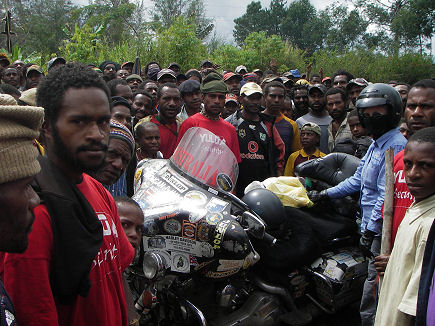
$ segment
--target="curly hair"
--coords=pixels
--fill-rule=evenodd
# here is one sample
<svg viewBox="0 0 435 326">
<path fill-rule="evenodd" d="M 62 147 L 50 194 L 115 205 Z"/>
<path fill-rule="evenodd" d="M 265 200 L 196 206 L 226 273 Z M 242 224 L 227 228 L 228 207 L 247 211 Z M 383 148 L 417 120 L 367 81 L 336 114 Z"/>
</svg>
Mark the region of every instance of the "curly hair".
<svg viewBox="0 0 435 326">
<path fill-rule="evenodd" d="M 36 103 L 45 109 L 45 120 L 51 123 L 56 123 L 66 91 L 71 88 L 75 88 L 77 89 L 94 87 L 103 90 L 106 94 L 110 104 L 110 92 L 104 80 L 91 68 L 83 64 L 74 62 L 55 67 L 44 77 L 42 79 L 38 86 Z"/>
</svg>

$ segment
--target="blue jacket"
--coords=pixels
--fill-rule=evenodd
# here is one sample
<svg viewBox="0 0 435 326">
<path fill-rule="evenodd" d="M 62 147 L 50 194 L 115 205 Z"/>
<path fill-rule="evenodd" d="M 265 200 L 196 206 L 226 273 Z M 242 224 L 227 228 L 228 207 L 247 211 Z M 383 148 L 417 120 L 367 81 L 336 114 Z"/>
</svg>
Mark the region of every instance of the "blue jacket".
<svg viewBox="0 0 435 326">
<path fill-rule="evenodd" d="M 361 231 L 368 229 L 379 235 L 382 230 L 382 220 L 381 209 L 384 201 L 385 183 L 385 151 L 391 147 L 394 149 L 394 155 L 404 149 L 407 141 L 400 132 L 397 127 L 384 134 L 370 145 L 365 156 L 361 159 L 360 164 L 353 176 L 345 180 L 336 186 L 328 189 L 327 193 L 330 198 L 342 198 L 355 192 L 360 191 L 360 204 L 362 215 Z"/>
</svg>

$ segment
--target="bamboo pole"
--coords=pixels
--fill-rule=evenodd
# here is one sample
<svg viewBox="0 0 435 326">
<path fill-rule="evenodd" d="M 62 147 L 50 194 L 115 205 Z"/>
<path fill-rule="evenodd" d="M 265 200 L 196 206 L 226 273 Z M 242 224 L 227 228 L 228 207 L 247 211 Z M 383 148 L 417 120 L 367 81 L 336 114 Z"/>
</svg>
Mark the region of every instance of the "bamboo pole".
<svg viewBox="0 0 435 326">
<path fill-rule="evenodd" d="M 383 214 L 383 222 L 382 231 L 381 246 L 380 255 L 389 255 L 392 249 L 391 246 L 392 221 L 393 213 L 394 185 L 394 152 L 393 148 L 389 148 L 385 153 L 385 192 Z M 383 277 L 384 276 L 380 276 L 379 283 L 379 288 L 380 290 Z"/>
</svg>

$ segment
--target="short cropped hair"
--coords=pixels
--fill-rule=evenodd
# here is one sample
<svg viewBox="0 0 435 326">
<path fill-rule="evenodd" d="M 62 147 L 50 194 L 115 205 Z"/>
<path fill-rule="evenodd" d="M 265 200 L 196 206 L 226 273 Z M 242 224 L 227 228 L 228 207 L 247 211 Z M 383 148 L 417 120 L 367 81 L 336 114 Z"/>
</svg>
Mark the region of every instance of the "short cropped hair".
<svg viewBox="0 0 435 326">
<path fill-rule="evenodd" d="M 82 88 L 89 88 L 93 87 L 101 89 L 107 96 L 109 104 L 110 102 L 110 92 L 104 80 L 92 68 L 80 63 L 73 62 L 58 66 L 51 69 L 49 73 L 42 79 L 37 88 L 37 97 L 36 101 L 37 105 L 43 107 L 45 112 L 45 120 L 54 123 L 57 121 L 58 116 L 64 96 L 67 90 L 71 88 L 81 89 Z"/>
</svg>

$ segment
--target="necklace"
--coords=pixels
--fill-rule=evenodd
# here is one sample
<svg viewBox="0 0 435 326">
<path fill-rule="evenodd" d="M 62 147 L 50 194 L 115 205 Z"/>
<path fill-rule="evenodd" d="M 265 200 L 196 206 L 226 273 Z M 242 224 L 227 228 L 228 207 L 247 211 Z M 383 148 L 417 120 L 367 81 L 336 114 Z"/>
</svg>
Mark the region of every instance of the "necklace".
<svg viewBox="0 0 435 326">
<path fill-rule="evenodd" d="M 211 116 L 206 113 L 204 109 L 203 108 L 200 112 L 202 115 L 208 119 L 217 121 L 220 120 L 220 116 L 214 117 Z"/>
</svg>

